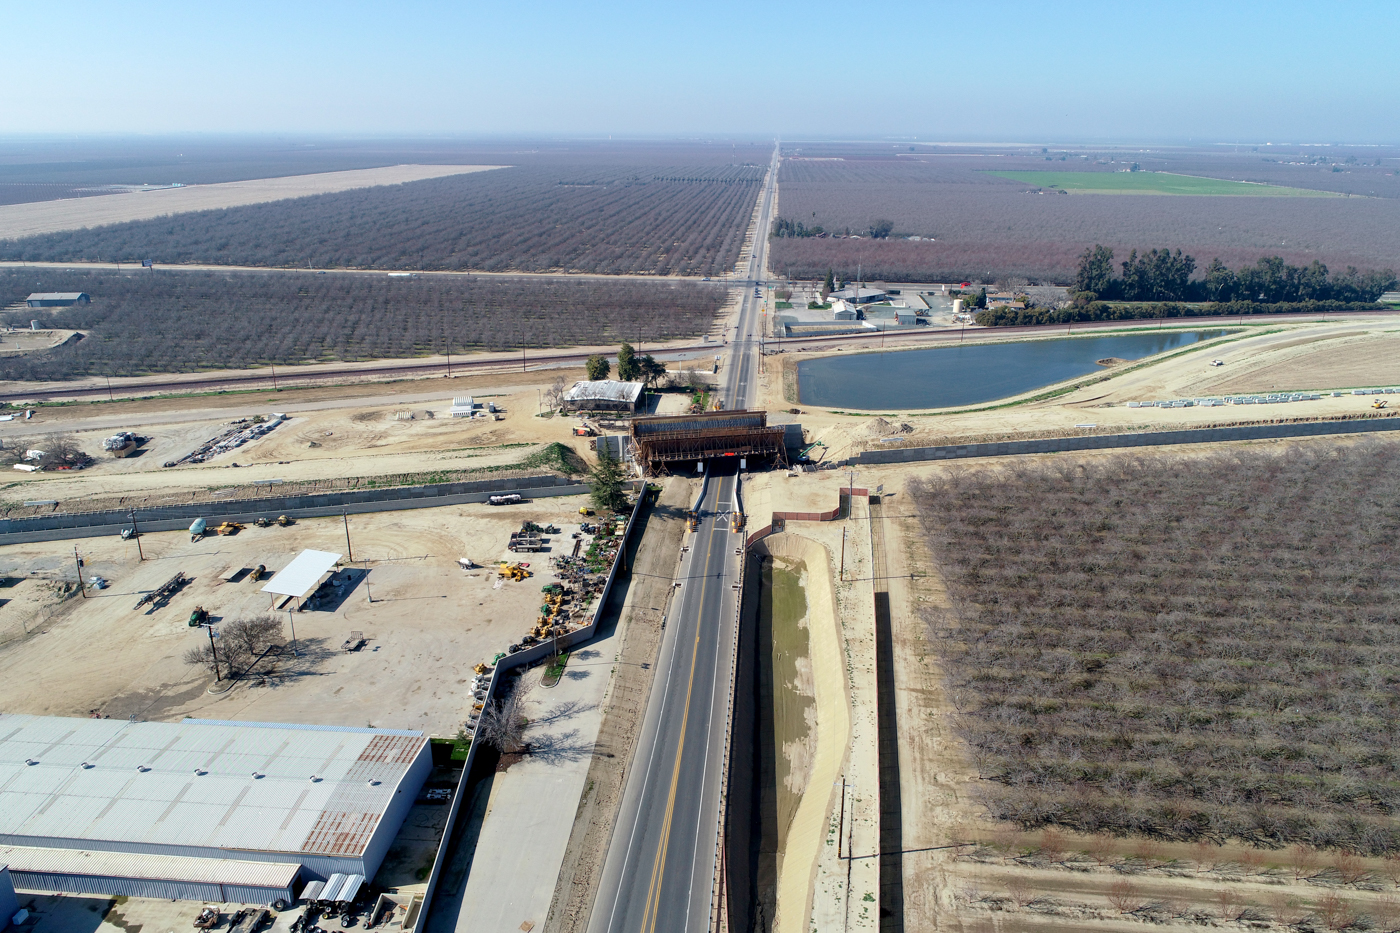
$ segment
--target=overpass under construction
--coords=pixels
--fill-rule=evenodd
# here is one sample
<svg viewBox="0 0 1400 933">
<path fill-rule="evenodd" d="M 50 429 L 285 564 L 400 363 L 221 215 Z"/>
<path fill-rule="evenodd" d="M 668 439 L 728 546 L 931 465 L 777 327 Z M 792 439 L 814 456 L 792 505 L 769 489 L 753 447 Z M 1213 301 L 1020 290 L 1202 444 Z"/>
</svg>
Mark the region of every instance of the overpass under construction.
<svg viewBox="0 0 1400 933">
<path fill-rule="evenodd" d="M 785 429 L 781 426 L 768 426 L 766 412 L 757 410 L 735 410 L 683 415 L 640 418 L 629 423 L 633 459 L 644 475 L 660 475 L 684 469 L 689 472 L 699 469 L 706 461 L 722 458 L 742 458 L 745 467 L 751 470 L 761 463 L 775 462 L 786 466 Z"/>
</svg>

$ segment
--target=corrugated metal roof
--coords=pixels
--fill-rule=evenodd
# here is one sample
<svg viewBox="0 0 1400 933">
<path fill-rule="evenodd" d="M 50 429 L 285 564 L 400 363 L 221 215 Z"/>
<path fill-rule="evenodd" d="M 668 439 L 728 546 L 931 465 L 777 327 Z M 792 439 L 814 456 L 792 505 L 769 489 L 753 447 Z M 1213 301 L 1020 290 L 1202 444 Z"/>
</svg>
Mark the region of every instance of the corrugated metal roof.
<svg viewBox="0 0 1400 933">
<path fill-rule="evenodd" d="M 46 847 L 0 846 L 0 859 L 7 860 L 12 871 L 88 876 L 180 881 L 194 883 L 212 883 L 258 887 L 285 888 L 292 883 L 301 867 L 297 862 L 260 862 L 229 859 L 97 851 Z"/>
<path fill-rule="evenodd" d="M 268 728 L 267 724 L 145 723 L 0 714 L 0 841 L 19 845 L 29 839 L 89 841 L 349 856 L 360 856 L 409 768 L 426 746 L 426 738 L 402 731 Z"/>
<path fill-rule="evenodd" d="M 568 402 L 603 400 L 618 402 L 636 402 L 644 388 L 643 382 L 626 382 L 610 380 L 576 382 L 568 391 L 564 398 Z"/>
<path fill-rule="evenodd" d="M 76 301 L 85 296 L 85 293 L 68 293 L 53 292 L 49 293 L 31 293 L 25 301 L 45 300 L 50 301 L 60 300 L 69 301 Z"/>
<path fill-rule="evenodd" d="M 337 902 L 352 901 L 358 893 L 365 881 L 364 874 L 343 874 L 337 873 L 330 876 L 317 899 Z"/>
<path fill-rule="evenodd" d="M 322 576 L 333 568 L 340 561 L 342 554 L 315 550 L 304 550 L 286 567 L 278 573 L 262 588 L 262 592 L 298 597 L 303 597 L 319 584 Z"/>
<path fill-rule="evenodd" d="M 193 718 L 185 718 L 181 722 L 188 725 L 203 725 L 236 726 L 242 728 L 282 729 L 300 731 L 338 732 L 357 733 L 369 735 L 387 735 L 416 737 L 424 735 L 420 730 L 399 730 L 362 727 L 309 724 L 297 724 L 266 722 L 248 722 L 232 720 L 217 720 Z"/>
</svg>

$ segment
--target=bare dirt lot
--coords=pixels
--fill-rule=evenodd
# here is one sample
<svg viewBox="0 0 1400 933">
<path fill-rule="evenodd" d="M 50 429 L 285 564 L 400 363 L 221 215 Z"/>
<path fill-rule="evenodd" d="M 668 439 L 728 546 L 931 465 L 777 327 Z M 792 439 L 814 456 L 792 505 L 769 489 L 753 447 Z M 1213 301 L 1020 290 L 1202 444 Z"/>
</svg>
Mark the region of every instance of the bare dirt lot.
<svg viewBox="0 0 1400 933">
<path fill-rule="evenodd" d="M 84 332 L 75 330 L 59 329 L 47 329 L 43 330 L 7 330 L 0 335 L 0 356 L 15 356 L 58 347 L 82 337 Z"/>
<path fill-rule="evenodd" d="M 262 179 L 81 198 L 0 206 L 0 240 L 139 220 L 192 211 L 227 208 L 359 188 L 372 187 L 489 170 L 502 167 L 494 165 L 402 165 L 390 167 Z"/>
<path fill-rule="evenodd" d="M 70 716 L 97 715 L 171 721 L 185 716 L 416 729 L 450 737 L 465 718 L 472 702 L 465 690 L 474 663 L 489 659 L 526 633 L 537 617 L 541 586 L 552 582 L 549 558 L 572 550 L 581 496 L 494 508 L 483 504 L 353 516 L 349 523 L 354 560 L 338 597 L 314 610 L 280 614 L 287 639 L 294 624 L 299 654 L 267 658 L 225 693 L 209 694 L 213 675 L 183 662 L 185 652 L 208 642 L 206 630 L 186 625 L 192 609 L 202 605 L 214 619 L 231 620 L 268 612 L 271 598 L 246 576 L 237 582 L 222 582 L 229 573 L 261 564 L 278 571 L 305 547 L 346 554 L 346 530 L 340 518 L 304 520 L 289 528 L 248 528 L 233 536 L 192 541 L 184 531 L 142 535 L 143 563 L 134 543 L 113 537 L 80 541 L 86 580 L 100 574 L 111 586 L 60 601 L 54 585 L 77 580 L 73 546 L 68 541 L 0 547 L 0 572 L 19 581 L 0 591 L 8 601 L 0 609 L 0 708 L 13 712 Z M 512 555 L 505 548 L 510 534 L 526 520 L 560 525 L 547 553 Z M 192 579 L 162 608 L 133 608 L 141 598 L 180 571 Z M 504 559 L 528 561 L 535 576 L 522 582 L 499 582 L 493 564 Z M 368 643 L 356 653 L 340 649 L 351 631 L 362 631 Z M 457 560 L 465 555 L 488 567 L 464 572 Z"/>
<path fill-rule="evenodd" d="M 125 507 L 147 505 L 177 497 L 233 495 L 233 490 L 261 480 L 279 480 L 291 484 L 359 477 L 444 473 L 506 467 L 522 462 L 546 443 L 567 443 L 581 456 L 589 455 L 588 438 L 573 436 L 574 417 L 536 418 L 541 394 L 549 385 L 502 385 L 499 377 L 451 381 L 443 391 L 425 394 L 423 382 L 399 384 L 408 391 L 396 397 L 381 385 L 379 395 L 349 399 L 329 390 L 173 399 L 42 409 L 34 420 L 0 423 L 0 440 L 7 446 L 41 447 L 55 434 L 71 435 L 98 462 L 83 472 L 12 474 L 0 488 L 0 498 L 13 502 L 56 499 L 68 510 L 80 499 L 84 508 L 104 507 L 119 498 Z M 290 418 L 259 439 L 203 463 L 165 468 L 229 427 L 233 419 L 276 410 Z M 118 430 L 132 430 L 150 439 L 136 455 L 115 459 L 102 452 L 102 440 Z M 481 406 L 495 404 L 499 418 L 450 418 L 452 396 L 472 395 Z M 553 381 L 555 372 L 541 374 Z"/>
</svg>

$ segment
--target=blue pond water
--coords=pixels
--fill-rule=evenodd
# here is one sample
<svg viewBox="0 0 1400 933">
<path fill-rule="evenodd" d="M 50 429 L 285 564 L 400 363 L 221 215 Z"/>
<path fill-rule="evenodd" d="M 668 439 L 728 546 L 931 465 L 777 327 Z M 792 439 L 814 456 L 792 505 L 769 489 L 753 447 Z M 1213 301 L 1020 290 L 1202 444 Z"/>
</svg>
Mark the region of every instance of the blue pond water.
<svg viewBox="0 0 1400 933">
<path fill-rule="evenodd" d="M 1094 337 L 1069 337 L 1056 339 L 857 354 L 809 360 L 798 364 L 799 394 L 801 403 L 825 407 L 880 410 L 954 407 L 1003 399 L 1104 369 L 1095 362 L 1104 358 L 1139 359 L 1222 335 L 1226 330 L 1205 330 L 1193 332 L 1163 332 Z"/>
</svg>

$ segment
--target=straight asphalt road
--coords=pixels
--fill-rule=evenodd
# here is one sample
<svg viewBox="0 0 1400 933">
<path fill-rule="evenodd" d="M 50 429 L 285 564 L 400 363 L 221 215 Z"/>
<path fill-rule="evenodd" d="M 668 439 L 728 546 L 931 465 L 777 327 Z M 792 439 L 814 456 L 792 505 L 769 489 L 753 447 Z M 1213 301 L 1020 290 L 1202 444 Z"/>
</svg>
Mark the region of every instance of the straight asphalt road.
<svg viewBox="0 0 1400 933">
<path fill-rule="evenodd" d="M 731 463 L 726 473 L 716 465 L 705 487 L 698 531 L 688 536 L 678 579 L 678 591 L 663 639 L 654 683 L 591 916 L 589 933 L 701 933 L 710 929 L 714 905 L 721 790 L 731 701 L 743 535 L 730 530 L 738 480 Z M 758 364 L 756 330 L 760 300 L 746 287 L 720 395 L 727 410 L 743 409 L 748 402 Z M 778 165 L 776 150 L 764 190 L 746 280 L 761 283 L 765 277 L 766 250 Z"/>
</svg>

